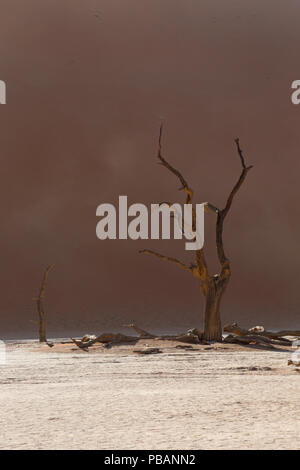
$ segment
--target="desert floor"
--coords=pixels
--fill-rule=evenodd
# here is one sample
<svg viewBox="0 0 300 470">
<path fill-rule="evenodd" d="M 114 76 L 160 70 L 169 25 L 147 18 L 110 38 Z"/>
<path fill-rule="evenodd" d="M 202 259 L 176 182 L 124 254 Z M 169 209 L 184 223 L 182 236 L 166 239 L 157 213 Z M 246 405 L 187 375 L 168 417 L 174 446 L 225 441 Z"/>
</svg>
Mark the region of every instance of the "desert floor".
<svg viewBox="0 0 300 470">
<path fill-rule="evenodd" d="M 167 341 L 141 340 L 135 346 L 129 345 L 115 346 L 108 350 L 100 346 L 92 347 L 89 352 L 81 351 L 73 345 L 40 346 L 36 343 L 7 345 L 7 362 L 0 367 L 0 449 L 251 449 L 299 449 L 300 427 L 300 374 L 295 367 L 286 365 L 292 352 L 284 349 L 275 351 L 225 344 L 206 346 L 194 344 L 191 350 L 176 348 L 180 344 Z M 133 353 L 133 349 L 147 345 L 161 348 L 161 354 L 143 356 Z"/>
</svg>

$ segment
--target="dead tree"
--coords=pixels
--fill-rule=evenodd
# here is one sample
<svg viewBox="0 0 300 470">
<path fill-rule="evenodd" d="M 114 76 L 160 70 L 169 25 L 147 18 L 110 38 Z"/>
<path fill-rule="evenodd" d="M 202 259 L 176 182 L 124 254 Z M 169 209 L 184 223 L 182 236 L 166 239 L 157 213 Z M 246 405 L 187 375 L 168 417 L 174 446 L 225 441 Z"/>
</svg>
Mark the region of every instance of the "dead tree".
<svg viewBox="0 0 300 470">
<path fill-rule="evenodd" d="M 52 264 L 47 267 L 44 274 L 41 285 L 38 297 L 34 299 L 37 303 L 37 307 L 39 318 L 39 342 L 47 342 L 46 332 L 46 328 L 45 315 L 43 303 L 47 281 L 50 270 L 55 266 Z"/>
<path fill-rule="evenodd" d="M 233 200 L 245 180 L 248 173 L 252 166 L 246 166 L 245 160 L 243 154 L 238 137 L 235 142 L 242 169 L 238 180 L 231 191 L 228 197 L 224 209 L 219 209 L 209 202 L 205 203 L 206 210 L 209 209 L 216 213 L 216 246 L 220 267 L 219 274 L 211 275 L 208 270 L 203 248 L 195 251 L 195 261 L 190 265 L 185 264 L 175 258 L 169 257 L 150 250 L 142 250 L 139 252 L 158 257 L 159 259 L 169 261 L 174 263 L 182 269 L 190 272 L 193 276 L 199 280 L 201 291 L 205 298 L 204 321 L 204 339 L 209 341 L 213 340 L 218 341 L 222 340 L 222 330 L 220 314 L 220 306 L 223 295 L 228 285 L 231 274 L 231 268 L 230 261 L 225 254 L 223 240 L 223 230 L 224 222 L 231 208 Z M 162 125 L 159 136 L 158 155 L 159 162 L 179 179 L 182 188 L 186 194 L 186 204 L 192 204 L 193 200 L 193 191 L 181 173 L 175 168 L 163 157 L 161 152 L 162 148 L 161 142 L 162 138 Z M 196 216 L 194 208 L 192 207 L 192 217 L 193 231 L 196 231 Z"/>
</svg>

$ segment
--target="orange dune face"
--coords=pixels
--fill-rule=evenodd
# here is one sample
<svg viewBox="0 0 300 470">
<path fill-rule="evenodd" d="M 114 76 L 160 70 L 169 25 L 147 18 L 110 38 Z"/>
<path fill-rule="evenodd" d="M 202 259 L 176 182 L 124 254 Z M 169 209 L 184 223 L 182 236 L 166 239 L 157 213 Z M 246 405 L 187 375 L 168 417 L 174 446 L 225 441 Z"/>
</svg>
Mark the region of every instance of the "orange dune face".
<svg viewBox="0 0 300 470">
<path fill-rule="evenodd" d="M 232 279 L 223 301 L 222 311 L 224 322 L 236 320 L 245 326 L 263 324 L 269 328 L 299 326 L 299 267 L 298 256 L 299 226 L 297 218 L 299 199 L 299 129 L 300 107 L 291 102 L 291 83 L 299 78 L 297 45 L 300 39 L 296 2 L 284 10 L 272 3 L 272 19 L 268 2 L 237 2 L 203 1 L 200 5 L 193 2 L 154 1 L 145 3 L 134 0 L 123 2 L 102 1 L 100 8 L 95 1 L 11 0 L 0 7 L 0 79 L 6 82 L 7 104 L 0 106 L 1 191 L 0 336 L 32 336 L 35 332 L 36 307 L 34 303 L 45 267 L 53 262 L 55 266 L 49 277 L 45 300 L 49 333 L 63 335 L 112 329 L 134 320 L 141 326 L 162 329 L 201 326 L 203 303 L 198 283 L 175 266 L 137 254 L 140 249 L 152 249 L 189 263 L 192 259 L 181 240 L 97 240 L 96 235 L 96 209 L 99 204 L 109 202 L 116 204 L 120 195 L 127 194 L 129 204 L 139 202 L 147 205 L 164 201 L 185 201 L 182 192 L 178 192 L 178 181 L 156 162 L 157 142 L 160 122 L 164 119 L 163 151 L 167 159 L 182 171 L 195 193 L 195 203 L 207 201 L 221 208 L 240 173 L 240 164 L 233 140 L 239 136 L 247 163 L 255 165 L 234 202 L 224 230 L 226 254 L 232 261 Z M 206 213 L 205 249 L 212 274 L 218 268 L 215 252 L 214 213 Z"/>
</svg>

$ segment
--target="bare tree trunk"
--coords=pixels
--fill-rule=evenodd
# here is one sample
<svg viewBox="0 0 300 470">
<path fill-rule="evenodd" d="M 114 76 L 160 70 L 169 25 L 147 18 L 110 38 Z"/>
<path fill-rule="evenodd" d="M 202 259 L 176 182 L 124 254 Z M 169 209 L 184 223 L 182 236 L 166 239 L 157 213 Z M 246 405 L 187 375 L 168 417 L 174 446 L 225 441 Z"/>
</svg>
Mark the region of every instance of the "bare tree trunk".
<svg viewBox="0 0 300 470">
<path fill-rule="evenodd" d="M 222 297 L 227 285 L 229 279 L 224 282 L 219 283 L 216 278 L 212 278 L 209 282 L 207 286 L 205 297 L 204 326 L 204 339 L 208 341 L 222 341 L 222 329 L 220 313 L 220 305 Z"/>
<path fill-rule="evenodd" d="M 46 331 L 45 314 L 43 304 L 43 300 L 45 293 L 46 285 L 48 277 L 49 271 L 55 266 L 53 265 L 49 265 L 46 269 L 43 277 L 40 290 L 39 295 L 36 299 L 39 318 L 39 342 L 47 342 Z"/>
<path fill-rule="evenodd" d="M 47 342 L 46 333 L 45 316 L 43 308 L 42 300 L 40 299 L 37 300 L 37 305 L 39 317 L 39 342 Z"/>
<path fill-rule="evenodd" d="M 211 288 L 208 292 L 205 298 L 205 306 L 204 321 L 205 325 L 204 330 L 204 339 L 208 341 L 222 341 L 222 331 L 220 315 L 220 298 L 215 289 Z"/>
</svg>

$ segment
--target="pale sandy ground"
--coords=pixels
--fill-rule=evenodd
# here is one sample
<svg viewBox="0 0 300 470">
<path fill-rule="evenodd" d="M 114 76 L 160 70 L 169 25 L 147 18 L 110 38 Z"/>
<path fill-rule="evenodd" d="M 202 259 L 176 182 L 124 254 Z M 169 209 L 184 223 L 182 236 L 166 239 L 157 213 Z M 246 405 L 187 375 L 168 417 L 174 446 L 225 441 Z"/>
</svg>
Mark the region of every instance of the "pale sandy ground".
<svg viewBox="0 0 300 470">
<path fill-rule="evenodd" d="M 256 350 L 235 345 L 195 346 L 193 351 L 175 349 L 176 344 L 169 342 L 150 342 L 145 340 L 138 343 L 159 346 L 164 351 L 161 355 L 139 356 L 132 353 L 134 346 L 116 346 L 108 350 L 99 347 L 87 353 L 71 346 L 39 347 L 33 344 L 8 346 L 6 365 L 0 366 L 0 449 L 225 449 L 299 449 L 300 427 L 300 373 L 292 366 L 286 366 L 291 353 L 287 351 Z"/>
</svg>

